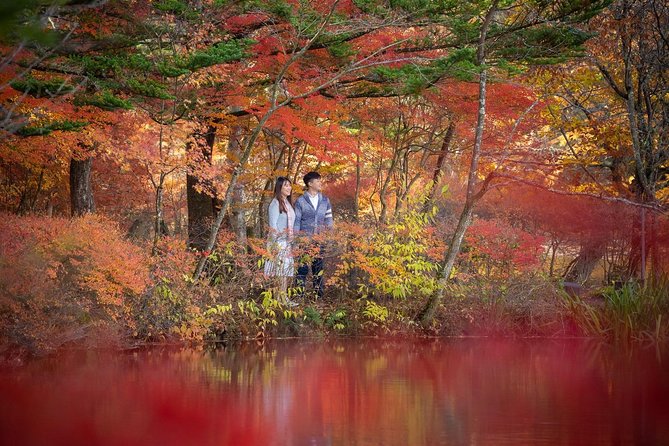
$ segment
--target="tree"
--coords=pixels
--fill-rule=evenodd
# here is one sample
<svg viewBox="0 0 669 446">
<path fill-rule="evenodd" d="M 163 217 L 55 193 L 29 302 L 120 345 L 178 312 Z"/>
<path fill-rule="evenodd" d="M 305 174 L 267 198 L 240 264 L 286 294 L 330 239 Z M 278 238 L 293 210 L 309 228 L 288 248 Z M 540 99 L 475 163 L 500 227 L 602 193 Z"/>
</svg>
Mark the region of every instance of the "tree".
<svg viewBox="0 0 669 446">
<path fill-rule="evenodd" d="M 665 206 L 661 197 L 668 184 L 663 179 L 667 166 L 666 105 L 660 98 L 668 88 L 662 72 L 668 58 L 667 47 L 663 37 L 669 15 L 663 2 L 646 1 L 636 2 L 617 1 L 604 13 L 589 22 L 586 29 L 595 35 L 587 46 L 587 58 L 572 62 L 561 69 L 541 72 L 537 80 L 549 97 L 548 117 L 567 150 L 562 157 L 564 166 L 562 176 L 573 189 L 637 203 L 636 230 L 629 232 L 630 246 L 625 271 L 620 271 L 621 278 L 645 277 L 643 257 L 658 250 L 654 241 L 656 210 Z M 606 250 L 610 241 L 603 237 L 596 244 L 591 241 L 581 247 L 582 254 L 577 257 L 566 276 L 568 280 L 583 281 Z M 658 264 L 655 252 L 653 264 Z M 649 235 L 642 241 L 644 231 Z"/>
<path fill-rule="evenodd" d="M 535 4 L 493 1 L 489 4 L 485 2 L 471 2 L 467 6 L 480 8 L 481 17 L 478 28 L 475 65 L 479 68 L 479 83 L 477 121 L 467 182 L 466 199 L 444 259 L 439 276 L 439 286 L 436 293 L 431 296 L 420 316 L 421 323 L 426 326 L 431 322 L 438 306 L 443 297 L 466 231 L 471 222 L 475 204 L 485 193 L 495 175 L 494 171 L 487 175 L 481 182 L 478 178 L 478 164 L 484 140 L 484 129 L 486 117 L 486 98 L 489 68 L 493 64 L 504 66 L 508 63 L 519 65 L 556 62 L 579 53 L 587 37 L 582 33 L 572 33 L 570 38 L 563 34 L 568 30 L 570 22 L 587 18 L 600 10 L 604 3 L 581 2 L 552 2 L 550 6 Z M 528 50 L 518 51 L 519 39 L 523 39 Z M 546 45 L 549 41 L 554 43 L 553 47 Z"/>
<path fill-rule="evenodd" d="M 620 102 L 624 103 L 631 146 L 633 179 L 630 186 L 639 202 L 655 204 L 659 191 L 668 187 L 669 183 L 666 179 L 669 168 L 669 138 L 666 130 L 669 126 L 669 105 L 664 98 L 669 88 L 665 74 L 669 58 L 669 48 L 666 32 L 669 22 L 669 8 L 665 2 L 650 0 L 635 2 L 622 0 L 614 3 L 609 14 L 603 17 L 601 26 L 608 26 L 609 36 L 618 38 L 618 45 L 606 47 L 612 50 L 607 54 L 603 51 L 593 51 L 593 61 Z M 634 241 L 634 245 L 638 247 L 629 261 L 629 275 L 638 275 L 644 282 L 646 277 L 647 240 L 642 238 Z M 645 212 L 642 207 L 639 224 L 641 235 L 646 232 Z M 652 249 L 657 257 L 657 246 Z M 611 62 L 616 63 L 616 67 L 612 66 Z"/>
<path fill-rule="evenodd" d="M 267 36 L 262 42 L 261 52 L 254 67 L 256 77 L 269 88 L 260 105 L 252 106 L 251 111 L 257 122 L 244 140 L 239 161 L 231 173 L 228 185 L 222 197 L 221 207 L 212 227 L 205 251 L 213 249 L 219 229 L 230 204 L 238 179 L 243 172 L 258 138 L 276 112 L 291 105 L 298 105 L 301 101 L 339 85 L 344 79 L 383 64 L 419 60 L 414 56 L 397 55 L 393 50 L 405 43 L 407 39 L 389 39 L 386 35 L 389 31 L 380 31 L 376 39 L 359 39 L 376 31 L 402 23 L 383 8 L 377 10 L 377 15 L 368 12 L 370 23 L 361 26 L 361 21 L 336 0 L 312 9 L 302 6 L 288 10 L 293 22 L 283 22 L 274 30 L 278 33 Z M 196 280 L 201 276 L 206 262 L 206 257 L 202 257 L 194 274 Z M 344 47 L 357 39 L 359 47 L 349 51 Z M 324 47 L 331 50 L 330 55 L 324 53 L 319 60 L 314 52 L 323 53 Z M 326 70 L 313 62 L 317 61 L 322 64 L 329 59 L 330 63 Z"/>
<path fill-rule="evenodd" d="M 372 191 L 364 191 L 369 198 L 369 208 L 379 224 L 385 225 L 402 211 L 410 194 L 425 185 L 424 173 L 434 155 L 448 150 L 453 135 L 454 123 L 451 112 L 433 99 L 438 93 L 427 95 L 406 95 L 400 94 L 392 98 L 377 98 L 369 100 L 351 100 L 361 103 L 352 114 L 356 123 L 356 137 L 360 139 L 361 149 L 355 153 L 360 160 L 356 159 L 356 163 L 365 166 L 364 176 L 374 178 Z M 443 156 L 438 162 L 437 185 L 445 160 Z M 394 191 L 394 206 L 392 195 Z"/>
<path fill-rule="evenodd" d="M 439 277 L 439 285 L 438 290 L 430 299 L 421 316 L 421 323 L 426 324 L 433 318 L 438 304 L 442 298 L 466 231 L 471 222 L 474 205 L 484 193 L 492 177 L 488 176 L 483 184 L 478 184 L 477 175 L 478 163 L 482 145 L 486 113 L 487 68 L 485 67 L 486 59 L 486 46 L 487 35 L 494 16 L 497 12 L 498 1 L 494 1 L 486 13 L 480 31 L 476 63 L 481 69 L 479 77 L 479 94 L 477 120 L 475 135 L 475 140 L 472 152 L 466 191 L 466 200 L 456 228 L 449 245 Z"/>
</svg>

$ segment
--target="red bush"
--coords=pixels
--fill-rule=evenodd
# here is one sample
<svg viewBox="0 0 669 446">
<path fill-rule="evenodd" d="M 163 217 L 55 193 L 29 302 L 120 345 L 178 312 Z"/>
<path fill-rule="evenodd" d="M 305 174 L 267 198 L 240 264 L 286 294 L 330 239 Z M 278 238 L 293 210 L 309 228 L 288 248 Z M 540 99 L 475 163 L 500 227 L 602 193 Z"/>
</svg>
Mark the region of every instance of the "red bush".
<svg viewBox="0 0 669 446">
<path fill-rule="evenodd" d="M 494 277 L 502 279 L 521 272 L 531 271 L 539 266 L 544 249 L 544 238 L 527 233 L 500 220 L 480 220 L 473 222 L 465 237 L 466 245 L 463 255 L 476 272 L 483 273 L 490 278 Z"/>
<path fill-rule="evenodd" d="M 132 326 L 131 303 L 134 298 L 144 292 L 149 282 L 148 259 L 141 249 L 125 240 L 113 222 L 97 216 L 89 216 L 72 220 L 57 218 L 4 215 L 0 219 L 0 317 L 4 320 L 0 334 L 4 341 L 35 349 L 53 347 L 86 334 L 88 329 L 103 324 L 126 328 Z"/>
</svg>

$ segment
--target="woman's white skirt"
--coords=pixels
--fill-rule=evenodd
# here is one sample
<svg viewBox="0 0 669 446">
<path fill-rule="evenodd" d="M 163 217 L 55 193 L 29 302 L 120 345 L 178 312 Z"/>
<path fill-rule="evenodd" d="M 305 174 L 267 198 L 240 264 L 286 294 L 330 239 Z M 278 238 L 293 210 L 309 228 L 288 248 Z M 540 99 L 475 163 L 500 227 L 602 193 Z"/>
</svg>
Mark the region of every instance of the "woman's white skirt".
<svg viewBox="0 0 669 446">
<path fill-rule="evenodd" d="M 268 251 L 272 254 L 276 254 L 270 259 L 266 260 L 264 267 L 264 274 L 267 276 L 276 276 L 293 277 L 295 273 L 294 261 L 290 244 L 287 240 L 281 239 L 276 240 L 276 241 L 268 243 Z"/>
</svg>

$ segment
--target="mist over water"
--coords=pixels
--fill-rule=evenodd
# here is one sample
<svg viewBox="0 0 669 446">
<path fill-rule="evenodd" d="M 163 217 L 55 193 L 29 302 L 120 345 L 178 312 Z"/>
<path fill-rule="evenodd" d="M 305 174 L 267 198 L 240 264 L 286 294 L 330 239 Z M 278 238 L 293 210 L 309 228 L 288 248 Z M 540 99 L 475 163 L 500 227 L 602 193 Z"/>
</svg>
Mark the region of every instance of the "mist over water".
<svg viewBox="0 0 669 446">
<path fill-rule="evenodd" d="M 321 341 L 274 341 L 262 346 L 252 343 L 208 349 L 152 348 L 126 352 L 92 351 L 68 351 L 19 366 L 4 366 L 0 372 L 0 444 L 21 445 L 381 445 L 669 445 L 669 356 L 652 349 L 621 349 L 586 341 L 451 339 L 411 341 L 368 339 Z"/>
</svg>

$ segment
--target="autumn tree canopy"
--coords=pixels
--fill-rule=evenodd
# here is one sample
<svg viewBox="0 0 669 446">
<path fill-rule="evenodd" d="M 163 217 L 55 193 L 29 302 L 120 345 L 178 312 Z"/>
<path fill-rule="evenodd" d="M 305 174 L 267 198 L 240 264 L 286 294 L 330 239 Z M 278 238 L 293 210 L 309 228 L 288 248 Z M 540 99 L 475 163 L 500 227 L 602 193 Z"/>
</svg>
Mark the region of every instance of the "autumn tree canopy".
<svg viewBox="0 0 669 446">
<path fill-rule="evenodd" d="M 267 213 L 276 176 L 289 176 L 298 195 L 304 173 L 315 169 L 323 173 L 341 231 L 332 235 L 332 283 L 347 291 L 373 297 L 418 295 L 427 324 L 455 281 L 481 277 L 505 281 L 533 271 L 563 281 L 585 283 L 594 275 L 604 283 L 658 275 L 666 268 L 666 214 L 669 185 L 667 82 L 669 7 L 659 0 L 466 0 L 347 0 L 71 1 L 22 0 L 3 7 L 0 22 L 0 210 L 8 214 L 57 217 L 100 214 L 141 244 L 147 242 L 154 258 L 171 253 L 183 260 L 181 273 L 168 276 L 171 282 L 219 284 L 243 278 L 246 293 L 255 285 L 249 265 L 262 262 Z M 224 246 L 234 246 L 241 263 L 225 262 Z"/>
</svg>

